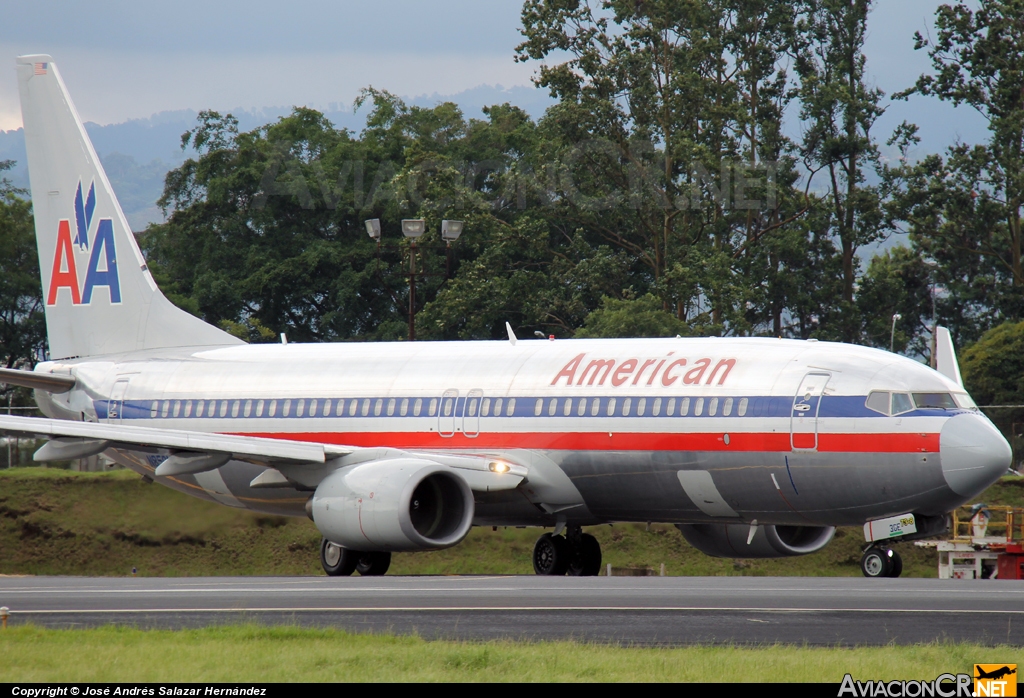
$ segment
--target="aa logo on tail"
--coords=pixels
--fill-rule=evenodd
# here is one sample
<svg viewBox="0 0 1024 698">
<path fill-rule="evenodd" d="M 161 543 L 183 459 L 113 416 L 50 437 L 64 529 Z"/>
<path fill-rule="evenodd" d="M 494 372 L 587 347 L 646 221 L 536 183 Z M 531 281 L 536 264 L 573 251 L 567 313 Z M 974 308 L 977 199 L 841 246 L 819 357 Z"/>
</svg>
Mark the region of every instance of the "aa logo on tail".
<svg viewBox="0 0 1024 698">
<path fill-rule="evenodd" d="M 61 219 L 58 224 L 58 231 L 46 304 L 51 307 L 57 304 L 60 289 L 69 289 L 72 305 L 90 305 L 96 287 L 108 287 L 110 303 L 121 303 L 112 218 L 102 218 L 98 220 L 91 241 L 89 237 L 96 205 L 95 184 L 90 184 L 88 195 L 84 196 L 81 180 L 78 185 L 74 206 L 76 233 L 72 239 L 69 219 Z M 88 260 L 83 285 L 80 285 L 77 258 L 84 259 L 87 254 Z"/>
</svg>

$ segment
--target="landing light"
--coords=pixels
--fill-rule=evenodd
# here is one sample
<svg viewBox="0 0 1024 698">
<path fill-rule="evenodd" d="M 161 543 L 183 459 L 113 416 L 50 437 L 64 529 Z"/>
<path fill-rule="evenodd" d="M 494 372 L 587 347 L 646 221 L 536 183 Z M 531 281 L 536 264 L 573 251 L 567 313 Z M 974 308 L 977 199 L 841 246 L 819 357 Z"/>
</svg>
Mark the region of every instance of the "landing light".
<svg viewBox="0 0 1024 698">
<path fill-rule="evenodd" d="M 500 474 L 506 473 L 510 470 L 510 466 L 506 463 L 498 461 L 493 461 L 489 463 L 489 470 L 495 473 Z"/>
</svg>

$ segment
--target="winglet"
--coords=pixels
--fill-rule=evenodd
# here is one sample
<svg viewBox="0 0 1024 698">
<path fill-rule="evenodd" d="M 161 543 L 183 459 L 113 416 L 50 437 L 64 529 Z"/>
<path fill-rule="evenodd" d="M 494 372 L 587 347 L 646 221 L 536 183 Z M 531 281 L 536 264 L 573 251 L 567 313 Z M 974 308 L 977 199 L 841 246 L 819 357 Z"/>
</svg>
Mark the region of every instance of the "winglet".
<svg viewBox="0 0 1024 698">
<path fill-rule="evenodd" d="M 936 370 L 962 387 L 963 383 L 950 333 L 946 327 L 936 326 L 935 346 L 936 350 Z"/>
<path fill-rule="evenodd" d="M 517 342 L 517 338 L 509 322 L 506 321 L 505 325 L 510 343 L 514 346 Z"/>
</svg>

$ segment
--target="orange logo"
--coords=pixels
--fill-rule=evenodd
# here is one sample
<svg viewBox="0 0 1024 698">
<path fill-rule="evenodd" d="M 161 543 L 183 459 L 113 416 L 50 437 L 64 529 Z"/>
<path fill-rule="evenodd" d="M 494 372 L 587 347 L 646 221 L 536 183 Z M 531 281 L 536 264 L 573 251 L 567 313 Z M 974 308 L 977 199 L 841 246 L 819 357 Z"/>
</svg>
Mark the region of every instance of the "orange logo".
<svg viewBox="0 0 1024 698">
<path fill-rule="evenodd" d="M 987 698 L 993 696 L 1004 697 L 1017 696 L 1017 664 L 974 664 L 974 696 Z"/>
</svg>

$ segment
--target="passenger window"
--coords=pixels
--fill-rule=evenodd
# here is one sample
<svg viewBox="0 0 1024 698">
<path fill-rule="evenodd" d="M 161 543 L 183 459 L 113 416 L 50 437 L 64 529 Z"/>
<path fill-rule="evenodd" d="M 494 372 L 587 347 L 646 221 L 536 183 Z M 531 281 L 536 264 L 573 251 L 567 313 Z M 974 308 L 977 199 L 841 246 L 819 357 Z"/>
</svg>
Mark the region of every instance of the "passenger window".
<svg viewBox="0 0 1024 698">
<path fill-rule="evenodd" d="M 436 413 L 438 400 L 436 398 L 432 398 L 429 404 L 429 416 L 431 417 L 435 416 Z"/>
<path fill-rule="evenodd" d="M 660 398 L 655 398 L 652 407 L 652 416 L 659 416 L 661 411 L 662 399 Z"/>
<path fill-rule="evenodd" d="M 717 412 L 719 400 L 718 398 L 711 398 L 709 402 L 709 407 L 708 412 L 709 416 L 716 416 Z"/>
<path fill-rule="evenodd" d="M 914 406 L 909 395 L 905 393 L 893 393 L 892 398 L 892 414 L 895 415 L 914 410 Z"/>
<path fill-rule="evenodd" d="M 408 414 L 409 400 L 405 398 L 401 400 L 400 409 L 400 415 L 404 417 Z"/>
<path fill-rule="evenodd" d="M 421 411 L 422 407 L 422 399 L 417 398 L 414 403 L 413 413 L 416 417 L 420 416 Z"/>
<path fill-rule="evenodd" d="M 687 416 L 689 409 L 690 402 L 690 398 L 687 397 L 682 399 L 680 403 L 680 410 L 679 412 L 680 416 Z"/>
<path fill-rule="evenodd" d="M 694 416 L 701 416 L 703 412 L 704 402 L 704 398 L 698 398 L 695 403 L 694 412 Z"/>
<path fill-rule="evenodd" d="M 597 416 L 599 412 L 600 408 L 600 398 L 593 398 L 591 405 L 591 410 L 590 412 L 591 416 Z"/>
<path fill-rule="evenodd" d="M 637 406 L 637 416 L 643 416 L 645 412 L 646 406 L 646 398 L 639 398 Z"/>
<path fill-rule="evenodd" d="M 495 417 L 500 417 L 502 408 L 503 398 L 498 398 L 495 400 L 494 413 Z"/>
<path fill-rule="evenodd" d="M 365 417 L 369 412 L 370 403 L 370 399 L 364 398 L 362 402 L 361 409 L 361 415 Z"/>
<path fill-rule="evenodd" d="M 489 415 L 490 411 L 491 399 L 489 398 L 483 398 L 481 405 L 481 415 L 485 417 Z"/>
<path fill-rule="evenodd" d="M 554 416 L 556 412 L 557 408 L 557 399 L 553 398 L 549 400 L 548 412 L 548 416 Z"/>
<path fill-rule="evenodd" d="M 388 400 L 387 411 L 387 416 L 393 416 L 395 410 L 396 400 L 392 398 Z"/>
<path fill-rule="evenodd" d="M 565 398 L 563 406 L 563 416 L 571 416 L 572 399 L 570 398 Z"/>
<path fill-rule="evenodd" d="M 917 408 L 936 409 L 955 409 L 957 405 L 949 393 L 914 393 L 913 398 Z"/>
<path fill-rule="evenodd" d="M 586 398 L 580 398 L 578 402 L 577 412 L 578 416 L 584 416 L 586 409 Z"/>
<path fill-rule="evenodd" d="M 867 398 L 865 404 L 867 408 L 885 415 L 889 415 L 890 397 L 890 392 L 872 391 Z"/>
<path fill-rule="evenodd" d="M 352 399 L 349 403 L 349 416 L 355 416 L 357 412 L 358 406 L 358 399 Z"/>
<path fill-rule="evenodd" d="M 733 398 L 726 398 L 724 402 L 723 411 L 723 416 L 730 416 L 732 412 L 734 402 Z"/>
<path fill-rule="evenodd" d="M 674 416 L 676 403 L 676 398 L 670 398 L 668 401 L 667 408 L 666 412 L 667 416 Z"/>
<path fill-rule="evenodd" d="M 607 405 L 607 416 L 614 416 L 614 413 L 617 401 L 616 398 L 610 398 Z"/>
<path fill-rule="evenodd" d="M 632 399 L 630 398 L 626 398 L 623 403 L 622 416 L 629 416 L 631 407 Z"/>
<path fill-rule="evenodd" d="M 514 415 L 516 403 L 516 398 L 512 398 L 507 402 L 506 415 L 510 417 Z"/>
<path fill-rule="evenodd" d="M 748 398 L 741 398 L 739 403 L 738 410 L 738 416 L 742 417 L 746 415 L 747 410 L 749 402 Z"/>
<path fill-rule="evenodd" d="M 301 399 L 297 403 L 296 417 L 303 417 L 305 408 L 305 399 Z"/>
</svg>

